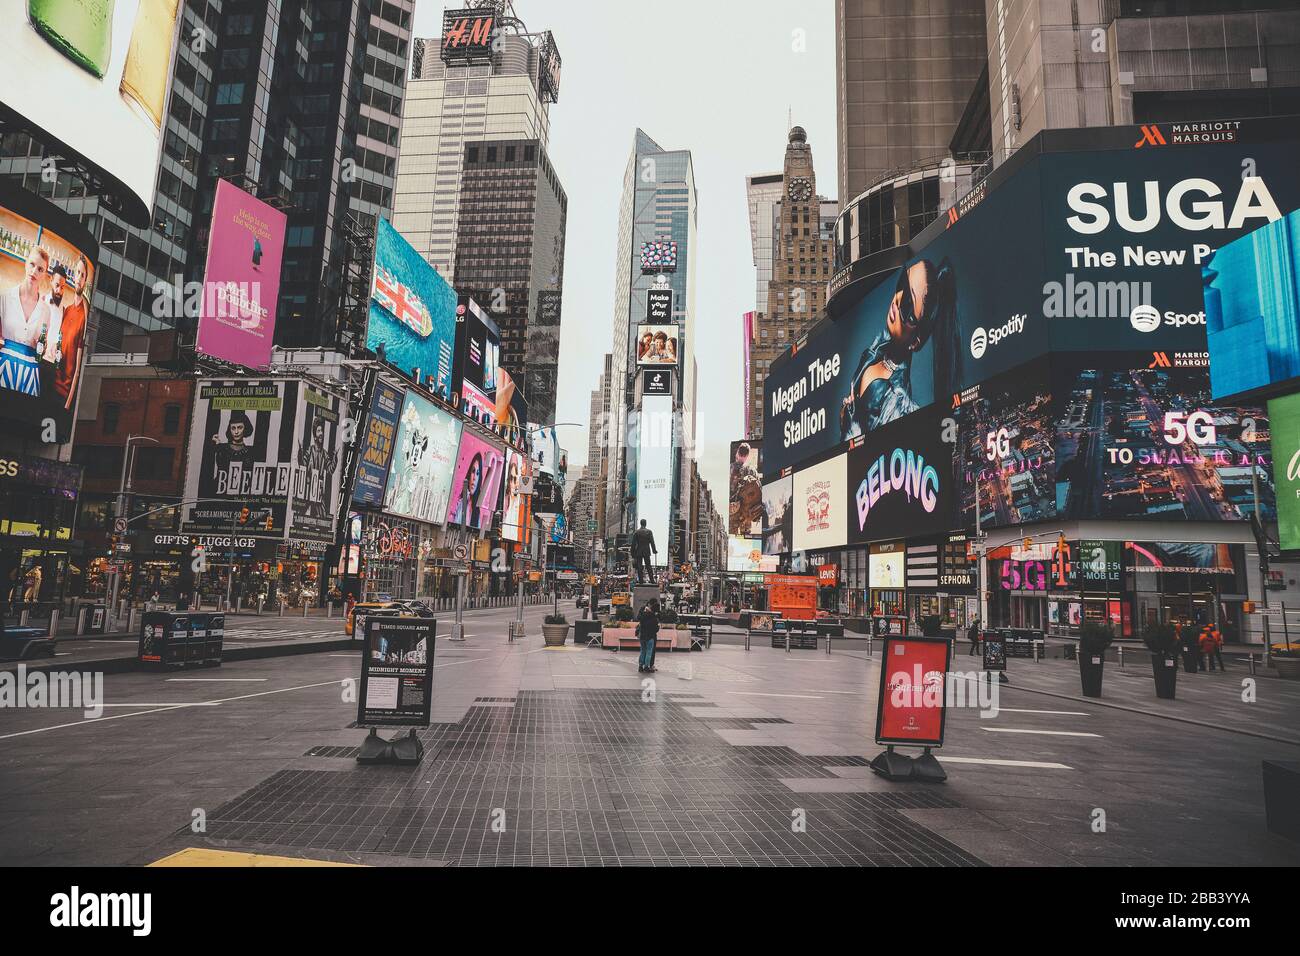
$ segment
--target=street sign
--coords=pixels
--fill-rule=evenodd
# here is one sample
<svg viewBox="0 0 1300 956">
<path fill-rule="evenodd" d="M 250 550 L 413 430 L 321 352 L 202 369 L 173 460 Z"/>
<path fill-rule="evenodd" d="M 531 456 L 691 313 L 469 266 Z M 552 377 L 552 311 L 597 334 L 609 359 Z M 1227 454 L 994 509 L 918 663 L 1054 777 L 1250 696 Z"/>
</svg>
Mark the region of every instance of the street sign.
<svg viewBox="0 0 1300 956">
<path fill-rule="evenodd" d="M 114 519 L 113 530 L 114 534 L 125 534 L 128 526 L 127 519 L 123 517 L 118 517 Z"/>
<path fill-rule="evenodd" d="M 456 559 L 463 561 L 467 559 L 469 555 L 469 551 L 466 545 L 462 544 L 456 544 L 453 549 L 453 553 Z"/>
<path fill-rule="evenodd" d="M 432 674 L 436 626 L 433 618 L 402 618 L 369 616 L 364 623 L 365 644 L 362 650 L 362 668 L 357 721 L 358 726 L 398 725 L 403 726 L 429 726 L 431 712 Z"/>
<path fill-rule="evenodd" d="M 587 522 L 587 530 L 590 534 L 596 532 L 598 527 L 597 522 L 593 519 L 589 519 Z"/>
</svg>

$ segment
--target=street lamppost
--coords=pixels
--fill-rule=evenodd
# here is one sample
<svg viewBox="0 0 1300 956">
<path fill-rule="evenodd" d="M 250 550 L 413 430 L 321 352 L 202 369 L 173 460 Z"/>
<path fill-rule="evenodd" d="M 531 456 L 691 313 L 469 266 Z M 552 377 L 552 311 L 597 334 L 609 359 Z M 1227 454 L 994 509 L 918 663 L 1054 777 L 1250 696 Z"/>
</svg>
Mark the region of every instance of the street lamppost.
<svg viewBox="0 0 1300 956">
<path fill-rule="evenodd" d="M 133 479 L 133 442 L 146 441 L 161 444 L 158 440 L 145 435 L 138 436 L 129 433 L 124 446 L 124 457 L 118 492 L 116 516 L 125 522 L 129 520 L 127 501 Z M 109 610 L 109 614 L 115 614 L 117 601 L 120 590 L 121 573 L 115 561 L 114 563 Z"/>
</svg>

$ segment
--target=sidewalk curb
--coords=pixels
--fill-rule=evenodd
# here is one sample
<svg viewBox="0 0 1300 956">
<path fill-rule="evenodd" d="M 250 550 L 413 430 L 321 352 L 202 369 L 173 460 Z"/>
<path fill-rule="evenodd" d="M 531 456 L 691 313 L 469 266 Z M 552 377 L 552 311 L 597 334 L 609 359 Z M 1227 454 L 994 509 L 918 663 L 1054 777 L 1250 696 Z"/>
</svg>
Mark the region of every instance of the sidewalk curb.
<svg viewBox="0 0 1300 956">
<path fill-rule="evenodd" d="M 345 650 L 360 650 L 360 645 L 349 638 L 336 638 L 328 640 L 224 649 L 222 657 L 223 663 L 300 655 L 304 654 Z M 134 654 L 128 656 L 75 662 L 58 662 L 0 661 L 0 665 L 17 664 L 25 665 L 25 673 L 47 673 L 52 671 L 83 672 L 88 671 L 101 672 L 105 674 L 158 672 L 153 668 L 139 667 Z"/>
</svg>

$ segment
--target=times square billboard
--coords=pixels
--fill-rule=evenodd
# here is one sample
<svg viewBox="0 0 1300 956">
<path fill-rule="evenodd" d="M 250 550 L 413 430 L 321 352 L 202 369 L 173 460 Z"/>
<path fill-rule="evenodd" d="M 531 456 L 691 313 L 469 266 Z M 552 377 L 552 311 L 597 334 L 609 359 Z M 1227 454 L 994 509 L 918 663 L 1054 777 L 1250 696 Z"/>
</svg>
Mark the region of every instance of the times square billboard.
<svg viewBox="0 0 1300 956">
<path fill-rule="evenodd" d="M 1259 509 L 1267 520 L 1274 512 L 1267 412 L 1261 405 L 1218 403 L 1211 398 L 1205 328 L 1205 268 L 1219 247 L 1300 206 L 1300 146 L 1293 126 L 1266 121 L 1233 123 L 1229 142 L 1190 143 L 1162 123 L 1166 146 L 1138 148 L 1138 127 L 1042 133 L 914 241 L 901 267 L 839 290 L 825 319 L 773 365 L 764 393 L 764 469 L 773 474 L 852 446 L 847 487 L 854 517 L 866 468 L 876 464 L 876 494 L 896 460 L 908 482 L 888 488 L 923 490 L 935 509 L 921 513 L 912 533 L 973 524 L 977 495 L 985 525 L 1019 524 L 1045 519 L 1144 517 L 1240 521 L 1255 508 L 1252 471 L 1258 479 Z M 873 505 L 850 537 L 874 541 L 901 526 Z M 915 482 L 921 453 L 936 470 L 923 486 Z M 885 492 L 895 505 L 916 508 L 912 497 Z"/>
</svg>

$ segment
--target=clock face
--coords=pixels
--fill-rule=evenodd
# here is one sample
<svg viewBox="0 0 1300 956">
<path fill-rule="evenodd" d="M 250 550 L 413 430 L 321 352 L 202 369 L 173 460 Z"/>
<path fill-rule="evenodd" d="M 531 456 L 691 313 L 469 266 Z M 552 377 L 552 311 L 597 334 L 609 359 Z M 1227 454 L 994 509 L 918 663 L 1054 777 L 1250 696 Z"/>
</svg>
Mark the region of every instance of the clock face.
<svg viewBox="0 0 1300 956">
<path fill-rule="evenodd" d="M 812 193 L 812 184 L 807 178 L 801 177 L 796 177 L 791 180 L 789 186 L 789 194 L 791 198 L 797 201 L 805 201 L 811 197 Z"/>
</svg>

